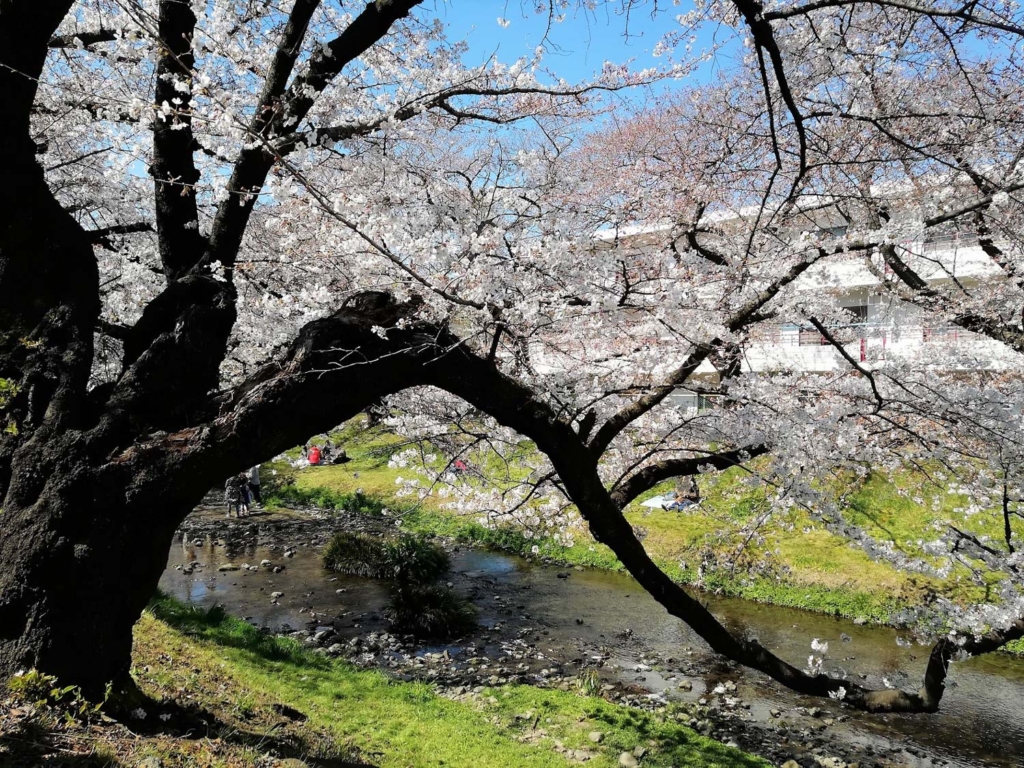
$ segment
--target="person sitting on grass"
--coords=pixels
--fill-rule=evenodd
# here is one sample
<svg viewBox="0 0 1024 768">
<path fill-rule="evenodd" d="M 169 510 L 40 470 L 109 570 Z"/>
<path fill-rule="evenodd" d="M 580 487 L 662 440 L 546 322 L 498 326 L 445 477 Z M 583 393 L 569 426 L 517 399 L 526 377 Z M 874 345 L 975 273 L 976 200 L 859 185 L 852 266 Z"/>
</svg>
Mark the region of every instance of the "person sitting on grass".
<svg viewBox="0 0 1024 768">
<path fill-rule="evenodd" d="M 694 502 L 679 492 L 674 490 L 666 493 L 662 500 L 662 509 L 669 511 L 681 511 L 694 506 Z"/>
</svg>

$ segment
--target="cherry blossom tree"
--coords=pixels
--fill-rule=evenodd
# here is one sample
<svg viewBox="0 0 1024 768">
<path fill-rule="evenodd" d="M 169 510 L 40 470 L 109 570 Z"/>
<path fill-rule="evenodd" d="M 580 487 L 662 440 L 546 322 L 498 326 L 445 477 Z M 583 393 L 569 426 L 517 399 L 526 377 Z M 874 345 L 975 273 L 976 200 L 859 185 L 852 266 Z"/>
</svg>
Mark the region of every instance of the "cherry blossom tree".
<svg viewBox="0 0 1024 768">
<path fill-rule="evenodd" d="M 298 0 L 285 6 L 148 2 L 51 3 L 42 8 L 19 0 L 0 7 L 0 162 L 6 168 L 0 230 L 0 378 L 4 380 L 0 484 L 3 501 L 0 672 L 38 666 L 98 697 L 108 682 L 127 685 L 132 625 L 155 588 L 172 531 L 208 488 L 228 476 L 362 410 L 383 395 L 430 379 L 440 326 L 408 325 L 402 346 L 375 331 L 414 316 L 415 298 L 400 304 L 371 289 L 394 282 L 390 270 L 409 271 L 395 249 L 419 249 L 443 257 L 475 247 L 468 239 L 445 241 L 434 229 L 447 204 L 486 207 L 486 185 L 501 181 L 467 174 L 465 190 L 479 199 L 462 201 L 431 176 L 431 152 L 464 144 L 499 158 L 515 148 L 488 144 L 474 125 L 503 126 L 522 120 L 585 120 L 604 109 L 598 96 L 657 77 L 611 67 L 581 86 L 558 82 L 542 73 L 541 51 L 512 64 L 464 65 L 464 45 L 445 41 L 439 19 L 414 0 L 359 3 Z M 333 179 L 334 199 L 294 192 L 312 175 Z M 351 228 L 354 217 L 364 229 L 397 223 L 387 238 Z M 437 136 L 429 147 L 417 135 Z"/>
<path fill-rule="evenodd" d="M 127 686 L 132 625 L 156 587 L 174 529 L 213 484 L 399 392 L 411 435 L 447 430 L 453 447 L 483 441 L 500 453 L 528 438 L 546 462 L 486 500 L 500 514 L 568 536 L 579 518 L 669 612 L 690 624 L 714 649 L 807 695 L 842 697 L 863 709 L 935 710 L 953 656 L 991 650 L 1022 634 L 1014 515 L 1019 511 L 1021 302 L 1019 233 L 1019 9 L 1012 2 L 857 0 L 693 2 L 657 47 L 667 65 L 655 73 L 608 65 L 590 82 L 570 85 L 545 74 L 543 48 L 514 63 L 469 67 L 420 0 L 210 6 L 183 2 L 58 4 L 42 9 L 13 0 L 0 7 L 0 159 L 8 175 L 0 196 L 0 376 L 5 381 L 0 468 L 4 523 L 0 541 L 0 674 L 35 665 L 98 696 L 108 682 Z M 665 479 L 744 465 L 772 490 L 773 503 L 802 505 L 882 558 L 902 555 L 843 519 L 843 510 L 814 492 L 820 472 L 925 459 L 941 461 L 985 516 L 995 507 L 1006 522 L 1002 544 L 962 527 L 941 532 L 926 558 L 900 560 L 902 568 L 934 568 L 939 556 L 1006 574 L 1002 603 L 958 610 L 935 649 L 920 692 L 877 691 L 781 660 L 754 640 L 734 634 L 654 564 L 622 512 L 628 504 Z M 826 282 L 853 263 L 875 271 L 893 300 L 990 340 L 1010 357 L 1000 371 L 962 366 L 952 376 L 919 359 L 868 361 L 850 355 L 830 292 L 800 290 L 809 277 Z M 745 361 L 761 330 L 779 321 L 810 324 L 834 347 L 843 367 L 827 377 L 792 370 L 752 371 Z M 625 88 L 697 72 L 716 52 L 692 50 L 701 27 L 732 32 L 717 54 L 733 61 L 723 74 L 627 121 L 609 114 Z M 994 270 L 983 281 L 931 280 L 935 265 L 918 246 L 932 230 L 969 230 Z M 720 395 L 724 407 L 694 419 L 670 405 L 682 385 Z M 558 2 L 534 4 L 553 23 L 602 4 Z M 666 3 L 623 0 L 604 4 L 620 13 L 664 12 Z M 463 505 L 479 505 L 479 488 L 455 488 Z M 750 461 L 771 454 L 767 470 Z"/>
<path fill-rule="evenodd" d="M 754 24 L 747 65 L 720 84 L 692 89 L 669 106 L 627 120 L 546 163 L 537 178 L 563 178 L 534 197 L 566 251 L 546 243 L 528 290 L 504 289 L 500 312 L 478 353 L 495 357 L 503 372 L 526 385 L 519 411 L 499 413 L 491 398 L 500 385 L 454 393 L 476 407 L 468 411 L 436 389 L 392 399 L 402 412 L 392 423 L 402 434 L 444 447 L 451 461 L 427 465 L 428 483 L 408 477 L 408 493 L 439 492 L 468 515 L 483 509 L 485 524 L 521 526 L 531 535 L 571 538 L 579 519 L 670 612 L 686 621 L 717 650 L 806 693 L 839 697 L 866 709 L 928 711 L 938 708 L 951 660 L 996 649 L 1022 635 L 1018 565 L 1021 310 L 1017 112 L 998 106 L 1019 102 L 1013 18 L 925 14 L 923 5 L 816 4 L 806 24 L 794 12 L 768 34 Z M 935 642 L 920 691 L 868 691 L 855 682 L 823 674 L 821 657 L 814 654 L 807 672 L 787 664 L 750 639 L 729 635 L 707 611 L 657 569 L 621 513 L 627 504 L 666 479 L 744 464 L 778 512 L 799 505 L 823 524 L 899 568 L 941 576 L 963 566 L 981 583 L 994 573 L 1002 584 L 997 601 L 968 607 L 938 597 L 900 618 Z M 909 466 L 935 472 L 935 486 L 961 493 L 964 507 L 934 523 L 935 535 L 910 555 L 902 542 L 883 541 L 845 517 L 843 507 L 815 489 L 827 474 Z M 919 309 L 916 323 L 963 329 L 971 345 L 851 351 L 850 318 L 836 301 L 852 268 L 873 277 L 891 315 Z M 781 322 L 811 328 L 836 352 L 837 372 L 812 375 L 785 361 L 760 370 L 750 359 Z M 450 462 L 477 449 L 515 461 L 522 435 L 532 438 L 550 463 L 511 469 L 500 483 L 451 482 Z M 723 397 L 725 408 L 689 417 L 667 404 L 681 385 Z M 784 50 L 806 68 L 764 66 L 755 50 Z M 963 279 L 956 249 L 981 267 Z M 740 533 L 749 540 L 771 515 L 771 509 Z M 731 4 L 722 4 L 722 23 L 740 23 Z M 473 286 L 468 273 L 452 270 L 444 278 Z M 862 53 L 888 52 L 865 70 Z M 480 421 L 480 410 L 493 415 L 507 430 Z M 768 452 L 773 458 L 767 468 L 748 461 Z M 543 412 L 533 424 L 520 411 Z M 990 44 L 982 56 L 976 35 Z"/>
</svg>

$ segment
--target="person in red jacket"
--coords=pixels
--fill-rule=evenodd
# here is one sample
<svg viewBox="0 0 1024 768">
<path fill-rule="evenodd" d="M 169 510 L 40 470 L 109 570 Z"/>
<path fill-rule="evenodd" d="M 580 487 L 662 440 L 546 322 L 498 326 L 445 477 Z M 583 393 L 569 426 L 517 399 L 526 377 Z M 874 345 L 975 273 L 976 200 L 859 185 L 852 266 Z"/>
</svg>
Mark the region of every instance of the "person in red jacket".
<svg viewBox="0 0 1024 768">
<path fill-rule="evenodd" d="M 319 465 L 321 458 L 321 452 L 319 446 L 314 445 L 309 448 L 308 458 L 310 465 Z"/>
</svg>

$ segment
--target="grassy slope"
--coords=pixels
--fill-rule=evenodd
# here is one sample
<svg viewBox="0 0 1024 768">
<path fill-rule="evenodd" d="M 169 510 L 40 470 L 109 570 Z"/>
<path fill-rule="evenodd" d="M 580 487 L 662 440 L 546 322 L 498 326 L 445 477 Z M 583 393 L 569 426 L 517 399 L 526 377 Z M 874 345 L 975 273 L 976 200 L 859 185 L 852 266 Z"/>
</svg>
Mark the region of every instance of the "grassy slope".
<svg viewBox="0 0 1024 768">
<path fill-rule="evenodd" d="M 750 549 L 773 564 L 770 572 L 752 576 L 742 568 L 705 577 L 707 585 L 728 594 L 826 613 L 884 621 L 899 607 L 920 602 L 926 592 L 936 591 L 961 600 L 983 599 L 985 590 L 967 582 L 965 571 L 943 581 L 905 573 L 870 559 L 863 551 L 830 533 L 800 510 L 775 514 L 761 532 L 764 539 Z M 369 505 L 374 512 L 383 503 L 403 512 L 405 529 L 454 537 L 462 541 L 492 545 L 527 556 L 535 544 L 541 555 L 571 564 L 617 569 L 621 567 L 608 549 L 582 534 L 574 547 L 566 549 L 550 541 L 529 541 L 514 532 L 486 530 L 471 518 L 447 511 L 433 495 L 418 502 L 395 498 L 396 479 L 411 472 L 387 467 L 388 452 L 401 440 L 380 429 L 366 431 L 358 421 L 334 436 L 353 460 L 346 465 L 310 468 L 297 472 L 282 464 L 276 469 L 295 482 L 280 500 L 314 503 L 320 506 L 349 506 L 356 490 L 379 503 Z M 686 584 L 695 581 L 695 565 L 704 549 L 722 552 L 737 546 L 736 539 L 715 536 L 727 518 L 740 521 L 756 513 L 764 492 L 741 485 L 736 470 L 702 480 L 703 508 L 682 514 L 632 505 L 627 511 L 628 520 L 644 532 L 646 549 L 673 578 Z M 921 478 L 909 475 L 892 479 L 876 475 L 844 491 L 852 519 L 883 538 L 890 537 L 911 555 L 919 554 L 918 540 L 935 538 L 930 526 L 938 511 L 963 503 L 956 495 L 928 492 Z"/>
<path fill-rule="evenodd" d="M 217 609 L 204 611 L 161 597 L 136 625 L 132 672 L 142 690 L 157 705 L 145 704 L 148 716 L 122 724 L 96 719 L 88 723 L 65 719 L 62 709 L 39 708 L 0 694 L 0 765 L 16 768 L 110 768 L 139 765 L 145 758 L 158 758 L 165 768 L 291 768 L 285 758 L 306 758 L 314 765 L 370 764 L 384 768 L 440 766 L 472 768 L 559 768 L 576 764 L 564 750 L 585 749 L 594 756 L 587 764 L 607 768 L 618 764 L 619 753 L 641 746 L 647 750 L 644 766 L 768 768 L 767 762 L 702 736 L 675 722 L 690 717 L 676 708 L 657 714 L 643 713 L 590 697 L 520 685 L 483 690 L 462 701 L 440 697 L 429 684 L 391 681 L 383 673 L 357 669 L 344 661 L 328 659 L 289 639 L 270 637 Z M 599 746 L 588 740 L 592 730 L 605 735 Z"/>
<path fill-rule="evenodd" d="M 615 766 L 620 752 L 642 745 L 650 751 L 643 764 L 654 766 L 766 766 L 764 762 L 699 735 L 666 718 L 633 711 L 598 699 L 526 686 L 513 686 L 483 691 L 479 701 L 455 701 L 439 696 L 428 684 L 393 682 L 380 672 L 360 670 L 305 649 L 293 640 L 263 636 L 248 624 L 217 612 L 201 612 L 170 600 L 162 600 L 140 622 L 136 631 L 135 666 L 142 688 L 154 694 L 188 691 L 196 703 L 212 709 L 230 708 L 233 714 L 258 724 L 272 704 L 284 704 L 307 715 L 302 731 L 313 736 L 306 748 L 319 756 L 359 757 L 378 766 L 462 766 L 477 768 L 516 766 L 564 766 L 572 763 L 553 749 L 555 738 L 571 749 L 594 749 L 595 757 L 588 765 Z M 587 739 L 588 733 L 595 730 L 606 734 L 599 749 Z M 531 719 L 516 717 L 526 712 L 534 713 Z"/>
</svg>

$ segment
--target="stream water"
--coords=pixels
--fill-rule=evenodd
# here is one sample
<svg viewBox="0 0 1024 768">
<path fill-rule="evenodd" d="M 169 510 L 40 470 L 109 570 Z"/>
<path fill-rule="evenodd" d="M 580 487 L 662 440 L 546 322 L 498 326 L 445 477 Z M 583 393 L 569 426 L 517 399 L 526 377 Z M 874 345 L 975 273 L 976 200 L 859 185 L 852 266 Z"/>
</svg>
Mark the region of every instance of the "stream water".
<svg viewBox="0 0 1024 768">
<path fill-rule="evenodd" d="M 469 639 L 483 649 L 504 639 L 531 634 L 536 657 L 582 661 L 591 648 L 604 651 L 602 678 L 637 685 L 670 699 L 711 700 L 715 685 L 726 680 L 736 684 L 735 696 L 750 708 L 743 716 L 766 726 L 782 720 L 808 721 L 813 730 L 826 717 L 825 741 L 867 749 L 885 765 L 1024 766 L 1024 661 L 996 654 L 953 665 L 940 713 L 929 715 L 867 715 L 850 711 L 837 704 L 799 697 L 761 675 L 721 662 L 682 622 L 670 616 L 628 576 L 600 571 L 567 571 L 494 552 L 464 549 L 453 553 L 452 583 L 475 602 L 480 614 L 481 636 Z M 231 613 L 276 631 L 332 623 L 343 638 L 387 628 L 379 613 L 387 598 L 385 587 L 373 580 L 332 575 L 321 568 L 316 536 L 285 544 L 265 536 L 234 541 L 224 535 L 189 537 L 180 533 L 171 548 L 161 588 L 178 598 L 205 606 L 219 604 Z M 915 688 L 921 680 L 928 648 L 898 646 L 896 631 L 810 613 L 738 600 L 708 597 L 711 609 L 731 628 L 749 633 L 782 657 L 797 663 L 807 658 L 813 637 L 830 642 L 826 669 L 843 669 L 874 687 L 882 687 L 882 679 Z M 218 568 L 229 563 L 258 565 L 263 559 L 286 566 L 279 574 L 266 569 L 220 572 Z M 821 708 L 816 722 L 806 714 L 809 707 Z M 689 692 L 678 687 L 683 678 L 693 686 Z"/>
</svg>

